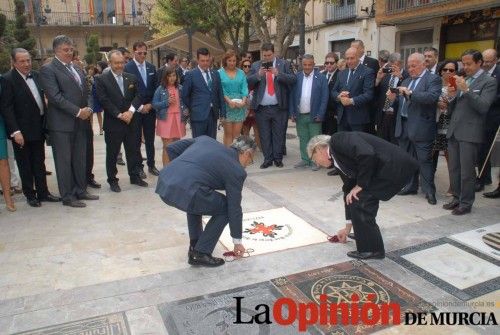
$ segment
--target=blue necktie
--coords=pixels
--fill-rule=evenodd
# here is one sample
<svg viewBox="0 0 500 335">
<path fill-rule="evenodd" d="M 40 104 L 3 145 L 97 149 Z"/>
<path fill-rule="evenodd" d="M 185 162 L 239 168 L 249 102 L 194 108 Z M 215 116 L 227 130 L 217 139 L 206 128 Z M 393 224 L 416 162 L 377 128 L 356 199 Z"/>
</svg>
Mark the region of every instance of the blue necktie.
<svg viewBox="0 0 500 335">
<path fill-rule="evenodd" d="M 207 82 L 207 86 L 208 86 L 211 91 L 212 89 L 212 79 L 210 75 L 209 76 L 209 71 L 207 70 L 205 71 Z"/>
<path fill-rule="evenodd" d="M 144 66 L 145 64 L 144 63 L 139 65 L 140 71 L 141 76 L 144 84 L 145 86 L 146 88 L 147 86 L 147 80 L 145 66 Z"/>
<path fill-rule="evenodd" d="M 406 109 L 407 105 L 406 99 L 403 99 L 403 102 L 401 108 L 401 116 L 406 117 L 408 117 L 408 114 Z M 411 92 L 414 89 L 419 78 L 418 76 L 417 78 L 413 79 L 412 80 L 408 88 Z"/>
<path fill-rule="evenodd" d="M 121 74 L 119 75 L 117 75 L 117 82 L 121 91 L 122 95 L 124 95 L 124 89 L 123 78 Z"/>
</svg>

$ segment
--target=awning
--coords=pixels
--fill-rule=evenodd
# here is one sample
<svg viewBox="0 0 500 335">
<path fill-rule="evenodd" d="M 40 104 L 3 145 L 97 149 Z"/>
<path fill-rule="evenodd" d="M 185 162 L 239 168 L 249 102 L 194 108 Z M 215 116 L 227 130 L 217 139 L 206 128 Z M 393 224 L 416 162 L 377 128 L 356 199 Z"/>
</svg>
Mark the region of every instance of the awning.
<svg viewBox="0 0 500 335">
<path fill-rule="evenodd" d="M 166 46 L 172 49 L 176 49 L 188 53 L 189 51 L 188 37 L 184 29 L 181 29 L 166 36 L 162 37 L 146 42 L 150 50 L 159 48 L 163 46 Z M 192 37 L 192 46 L 194 57 L 197 49 L 203 47 L 207 48 L 213 56 L 220 58 L 225 53 L 224 49 L 220 45 L 216 38 L 208 34 L 204 34 L 197 31 Z M 225 43 L 226 49 L 231 49 L 232 45 Z"/>
</svg>

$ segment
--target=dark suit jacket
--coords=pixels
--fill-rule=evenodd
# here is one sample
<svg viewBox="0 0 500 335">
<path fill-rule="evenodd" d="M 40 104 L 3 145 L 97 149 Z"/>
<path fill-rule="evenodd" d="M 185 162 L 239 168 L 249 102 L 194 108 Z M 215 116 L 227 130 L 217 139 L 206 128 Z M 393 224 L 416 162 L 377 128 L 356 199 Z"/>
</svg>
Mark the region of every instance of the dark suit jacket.
<svg viewBox="0 0 500 335">
<path fill-rule="evenodd" d="M 336 99 L 331 97 L 330 93 L 334 86 L 338 78 L 338 75 L 340 71 L 337 69 L 334 73 L 333 75 L 328 82 L 328 87 L 329 97 L 327 107 L 327 112 L 333 114 L 331 115 L 336 115 L 337 113 L 337 103 Z M 327 72 L 322 70 L 321 75 L 322 73 L 325 77 L 327 76 Z"/>
<path fill-rule="evenodd" d="M 368 56 L 365 56 L 364 60 L 363 61 L 363 65 L 364 65 L 372 69 L 374 72 L 376 74 L 380 68 L 380 66 L 378 60 Z"/>
<path fill-rule="evenodd" d="M 326 77 L 318 72 L 315 71 L 309 75 L 313 75 L 310 104 L 310 116 L 312 121 L 316 121 L 316 119 L 323 120 L 325 115 L 329 94 L 328 89 L 328 85 Z M 297 80 L 292 90 L 292 104 L 289 112 L 291 116 L 296 117 L 300 114 L 300 102 L 302 94 L 302 87 L 304 76 L 303 70 L 297 74 Z"/>
<path fill-rule="evenodd" d="M 374 90 L 375 94 L 375 100 L 377 111 L 377 119 L 382 115 L 382 111 L 385 103 L 386 98 L 386 94 L 388 90 L 391 77 L 390 74 L 386 74 L 384 78 L 380 82 L 378 86 L 376 86 Z M 409 75 L 407 71 L 403 69 L 402 74 L 402 78 L 396 82 L 396 87 L 401 85 L 401 84 Z M 397 99 L 389 106 L 393 107 L 393 108 L 396 113 L 399 105 L 399 100 Z"/>
<path fill-rule="evenodd" d="M 341 176 L 344 182 L 344 188 L 351 188 L 356 184 L 363 188 L 363 192 L 368 192 L 378 199 L 387 201 L 399 192 L 408 182 L 418 169 L 418 162 L 411 157 L 399 147 L 380 138 L 370 134 L 362 132 L 337 132 L 331 136 L 330 147 L 330 153 L 338 164 L 341 170 Z"/>
<path fill-rule="evenodd" d="M 349 69 L 347 68 L 339 73 L 337 81 L 331 91 L 332 98 L 337 100 L 338 95 L 343 91 L 350 91 L 350 97 L 354 99 L 354 105 L 344 107 L 339 101 L 338 106 L 338 114 L 337 118 L 339 122 L 346 116 L 349 125 L 358 125 L 370 123 L 370 110 L 373 106 L 371 104 L 373 99 L 374 91 L 375 74 L 371 69 L 361 64 L 359 64 L 354 73 L 349 79 L 349 83 L 347 84 Z"/>
<path fill-rule="evenodd" d="M 178 141 L 168 146 L 167 151 L 171 161 L 160 173 L 156 190 L 164 202 L 181 210 L 188 212 L 194 206 L 193 201 L 196 192 L 215 192 L 215 190 L 226 190 L 227 206 L 231 236 L 235 238 L 242 238 L 242 210 L 241 205 L 243 185 L 247 175 L 240 163 L 237 151 L 222 144 L 207 136 L 201 136 L 196 138 Z"/>
<path fill-rule="evenodd" d="M 124 71 L 133 75 L 137 78 L 138 88 L 141 99 L 141 104 L 146 104 L 151 103 L 155 91 L 157 86 L 156 83 L 156 69 L 154 65 L 146 61 L 145 60 L 146 67 L 147 83 L 147 87 L 145 86 L 138 68 L 134 60 L 130 60 L 124 67 Z"/>
<path fill-rule="evenodd" d="M 285 60 L 277 58 L 275 66 L 278 70 L 278 75 L 274 77 L 274 85 L 276 97 L 280 108 L 288 110 L 288 106 L 292 87 L 296 81 L 296 76 L 292 71 L 289 63 Z M 254 93 L 251 105 L 252 109 L 256 110 L 261 103 L 266 89 L 266 76 L 259 76 L 259 71 L 261 67 L 261 61 L 257 61 L 252 64 L 251 70 L 247 78 L 248 83 L 250 87 L 253 87 Z"/>
<path fill-rule="evenodd" d="M 447 133 L 447 138 L 453 136 L 459 141 L 475 143 L 482 143 L 484 140 L 486 114 L 488 113 L 490 107 L 497 95 L 497 81 L 484 72 L 478 78 L 473 81 L 469 88 L 469 92 L 465 93 L 461 96 L 458 96 L 448 104 L 448 111 L 451 115 L 450 124 Z"/>
<path fill-rule="evenodd" d="M 78 129 L 85 130 L 89 130 L 91 126 L 89 120 L 82 120 L 76 117 L 80 109 L 86 107 L 90 107 L 92 98 L 86 83 L 86 79 L 82 71 L 75 65 L 74 68 L 80 76 L 80 80 L 82 85 L 78 85 L 71 73 L 56 57 L 53 61 L 43 66 L 40 71 L 40 82 L 48 101 L 48 109 L 46 115 L 46 119 L 47 129 L 52 131 L 69 132 L 73 132 L 78 124 Z"/>
<path fill-rule="evenodd" d="M 497 65 L 491 76 L 497 81 L 497 93 L 493 103 L 491 105 L 486 117 L 486 129 L 489 129 L 495 132 L 500 124 L 500 64 Z"/>
<path fill-rule="evenodd" d="M 199 67 L 196 68 L 186 73 L 184 79 L 184 83 L 182 91 L 182 101 L 189 110 L 191 121 L 204 121 L 208 119 L 211 107 L 219 115 L 225 115 L 225 105 L 223 93 L 219 72 L 209 69 L 210 76 L 212 79 L 212 88 L 210 89 L 207 84 Z"/>
<path fill-rule="evenodd" d="M 136 77 L 129 73 L 123 73 L 123 82 L 125 94 L 123 96 L 111 70 L 101 75 L 95 77 L 96 89 L 98 98 L 104 110 L 104 121 L 103 126 L 105 131 L 117 131 L 126 130 L 128 126 L 124 121 L 117 118 L 119 114 L 129 110 L 130 106 L 133 105 L 137 110 L 141 104 L 141 98 L 138 92 L 138 81 Z"/>
<path fill-rule="evenodd" d="M 411 141 L 434 141 L 437 132 L 436 121 L 436 117 L 437 103 L 441 94 L 442 84 L 442 78 L 425 70 L 425 73 L 420 80 L 418 84 L 413 90 L 411 97 L 404 102 L 408 115 L 408 136 Z M 405 97 L 401 95 L 397 97 L 399 105 L 397 110 L 395 134 L 396 139 L 402 135 L 401 110 Z M 404 80 L 400 86 L 407 87 L 410 85 L 412 78 L 410 77 Z"/>
<path fill-rule="evenodd" d="M 16 69 L 11 69 L 0 79 L 0 83 L 2 90 L 0 101 L 0 109 L 4 117 L 8 138 L 13 133 L 20 130 L 25 140 L 26 141 L 38 141 L 44 139 L 44 117 L 40 116 L 40 111 L 35 99 L 29 87 L 24 79 Z M 40 85 L 38 72 L 32 70 L 31 72 L 41 98 L 43 106 L 43 114 L 47 112 L 43 91 Z"/>
</svg>

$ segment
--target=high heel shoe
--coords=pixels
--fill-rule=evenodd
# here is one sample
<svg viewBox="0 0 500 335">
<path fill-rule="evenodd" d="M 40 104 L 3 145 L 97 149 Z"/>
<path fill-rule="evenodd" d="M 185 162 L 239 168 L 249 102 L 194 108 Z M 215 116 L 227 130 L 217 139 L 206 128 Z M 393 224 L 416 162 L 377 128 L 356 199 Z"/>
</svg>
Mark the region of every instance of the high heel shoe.
<svg viewBox="0 0 500 335">
<path fill-rule="evenodd" d="M 10 212 L 15 212 L 17 210 L 14 203 L 10 204 L 11 205 L 7 204 L 6 205 L 6 209 Z"/>
</svg>

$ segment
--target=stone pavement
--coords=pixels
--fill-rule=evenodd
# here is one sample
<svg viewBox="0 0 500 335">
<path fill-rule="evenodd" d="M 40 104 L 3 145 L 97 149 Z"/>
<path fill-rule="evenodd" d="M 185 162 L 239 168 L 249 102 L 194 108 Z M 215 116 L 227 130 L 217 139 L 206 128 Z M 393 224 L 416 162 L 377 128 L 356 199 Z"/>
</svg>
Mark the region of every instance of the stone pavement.
<svg viewBox="0 0 500 335">
<path fill-rule="evenodd" d="M 41 208 L 30 208 L 21 195 L 15 196 L 18 212 L 7 213 L 2 202 L 0 209 L 0 335 L 24 332 L 28 334 L 100 334 L 161 334 L 189 333 L 204 334 L 229 332 L 230 322 L 211 324 L 214 329 L 195 332 L 182 312 L 174 322 L 168 308 L 188 301 L 201 301 L 218 296 L 224 291 L 239 292 L 241 287 L 272 287 L 276 279 L 350 261 L 345 252 L 354 249 L 353 242 L 341 245 L 326 242 L 249 257 L 215 269 L 192 268 L 186 263 L 188 242 L 185 214 L 166 206 L 154 192 L 156 177 L 147 175 L 148 189 L 129 185 L 125 167 L 119 167 L 121 194 L 112 193 L 105 181 L 105 149 L 103 136 L 95 135 L 95 179 L 103 184 L 103 189 L 89 191 L 100 196 L 100 201 L 89 202 L 85 209 L 73 209 L 57 204 L 44 203 Z M 386 203 L 381 203 L 378 218 L 388 253 L 387 259 L 364 262 L 369 268 L 440 310 L 471 311 L 471 307 L 447 307 L 447 303 L 480 302 L 479 310 L 495 312 L 498 321 L 500 304 L 499 253 L 488 254 L 472 245 L 455 240 L 451 235 L 476 230 L 468 234 L 483 234 L 480 229 L 500 222 L 499 201 L 478 196 L 471 215 L 456 218 L 440 206 L 449 199 L 444 195 L 448 187 L 445 161 L 440 160 L 436 177 L 438 206 L 429 206 L 422 195 L 397 197 Z M 283 207 L 326 234 L 333 234 L 345 224 L 340 178 L 326 176 L 326 171 L 297 170 L 292 168 L 299 158 L 298 138 L 290 138 L 283 168 L 258 169 L 263 157 L 258 153 L 245 184 L 242 207 L 245 213 Z M 378 331 L 385 334 L 443 333 L 485 334 L 494 333 L 491 327 L 453 327 L 443 328 L 398 326 Z M 297 332 L 292 328 L 272 328 L 271 334 L 291 334 Z M 161 141 L 156 139 L 157 167 L 161 165 Z M 48 177 L 49 189 L 57 194 L 55 175 Z M 49 170 L 54 171 L 51 151 L 47 150 L 47 165 Z M 248 332 L 240 328 L 235 334 L 258 333 L 249 327 Z M 213 254 L 220 255 L 224 250 L 220 243 Z M 325 330 L 307 329 L 312 333 L 320 333 Z M 296 132 L 292 125 L 288 131 L 292 136 Z M 487 302 L 493 302 L 493 307 L 483 306 Z M 186 328 L 173 327 L 175 322 Z"/>
</svg>

